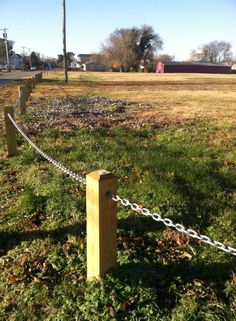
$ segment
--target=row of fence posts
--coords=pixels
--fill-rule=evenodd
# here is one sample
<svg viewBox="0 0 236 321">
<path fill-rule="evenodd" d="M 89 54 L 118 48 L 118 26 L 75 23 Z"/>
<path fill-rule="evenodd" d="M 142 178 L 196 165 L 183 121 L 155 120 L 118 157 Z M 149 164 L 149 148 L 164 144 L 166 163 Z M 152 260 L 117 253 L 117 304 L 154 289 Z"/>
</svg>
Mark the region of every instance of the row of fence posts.
<svg viewBox="0 0 236 321">
<path fill-rule="evenodd" d="M 86 192 L 87 234 L 87 280 L 98 279 L 117 264 L 117 203 L 112 200 L 108 195 L 110 193 L 117 194 L 117 178 L 111 173 L 104 170 L 99 170 L 88 174 L 86 177 Z M 13 106 L 5 106 L 4 111 L 6 136 L 8 155 L 9 157 L 17 155 L 16 128 L 7 115 L 10 114 L 14 119 L 14 110 Z M 26 80 L 24 85 L 19 87 L 20 109 L 20 113 L 25 114 L 25 103 L 29 96 L 31 91 L 39 79 L 35 80 Z M 41 74 L 38 78 L 42 78 Z"/>
<path fill-rule="evenodd" d="M 19 111 L 20 115 L 26 115 L 26 104 L 33 90 L 36 86 L 38 82 L 42 79 L 43 75 L 43 73 L 41 72 L 28 79 L 24 79 L 23 84 L 19 86 L 18 87 L 18 91 L 19 97 L 15 106 L 16 107 L 20 106 L 19 107 Z M 14 116 L 15 108 L 11 105 L 4 107 L 4 115 L 5 123 L 6 137 L 8 156 L 9 157 L 17 155 L 17 150 L 16 137 L 15 128 L 8 116 L 9 113 L 14 119 Z"/>
<path fill-rule="evenodd" d="M 26 114 L 26 103 L 30 96 L 30 95 L 35 88 L 38 82 L 42 79 L 43 75 L 42 71 L 31 78 L 25 79 L 23 85 L 18 86 L 19 100 L 19 108 L 21 116 Z"/>
</svg>

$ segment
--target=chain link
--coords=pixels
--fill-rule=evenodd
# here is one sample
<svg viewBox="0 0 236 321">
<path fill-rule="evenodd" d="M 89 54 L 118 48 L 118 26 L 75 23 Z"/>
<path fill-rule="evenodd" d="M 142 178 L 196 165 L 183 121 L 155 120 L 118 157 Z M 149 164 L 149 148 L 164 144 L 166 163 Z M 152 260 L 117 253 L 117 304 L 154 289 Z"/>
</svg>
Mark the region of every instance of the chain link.
<svg viewBox="0 0 236 321">
<path fill-rule="evenodd" d="M 232 255 L 236 256 L 236 248 L 230 247 L 232 246 L 227 246 L 222 243 L 218 241 L 213 240 L 209 237 L 205 235 L 203 235 L 189 228 L 185 228 L 182 224 L 175 224 L 171 219 L 167 218 L 162 218 L 160 214 L 156 213 L 151 213 L 149 209 L 143 207 L 135 203 L 131 203 L 128 199 L 122 198 L 118 195 L 114 195 L 110 192 L 109 191 L 108 195 L 114 201 L 121 204 L 126 207 L 130 207 L 133 211 L 139 212 L 145 216 L 150 217 L 154 220 L 158 222 L 161 222 L 168 227 L 172 227 L 178 231 L 186 234 L 191 237 L 210 245 L 214 246 L 223 251 Z"/>
<path fill-rule="evenodd" d="M 30 139 L 22 130 L 16 123 L 10 114 L 8 112 L 8 116 L 11 121 L 15 127 L 18 131 L 24 138 L 36 151 L 38 153 L 42 156 L 52 164 L 71 177 L 76 180 L 83 184 L 86 184 L 86 179 L 74 173 L 70 170 L 52 158 L 34 144 Z"/>
<path fill-rule="evenodd" d="M 16 109 L 18 106 L 20 102 L 20 98 L 16 99 L 18 100 L 13 104 L 13 109 Z"/>
</svg>

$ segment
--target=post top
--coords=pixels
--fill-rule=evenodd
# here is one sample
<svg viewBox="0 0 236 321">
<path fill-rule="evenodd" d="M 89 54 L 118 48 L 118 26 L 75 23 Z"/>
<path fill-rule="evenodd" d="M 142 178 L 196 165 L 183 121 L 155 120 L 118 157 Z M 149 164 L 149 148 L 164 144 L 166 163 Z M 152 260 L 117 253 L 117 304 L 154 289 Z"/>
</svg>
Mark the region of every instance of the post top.
<svg viewBox="0 0 236 321">
<path fill-rule="evenodd" d="M 110 179 L 112 179 L 116 178 L 116 176 L 108 171 L 101 169 L 103 170 L 100 170 L 94 171 L 86 175 L 86 178 L 91 178 L 98 181 Z"/>
</svg>

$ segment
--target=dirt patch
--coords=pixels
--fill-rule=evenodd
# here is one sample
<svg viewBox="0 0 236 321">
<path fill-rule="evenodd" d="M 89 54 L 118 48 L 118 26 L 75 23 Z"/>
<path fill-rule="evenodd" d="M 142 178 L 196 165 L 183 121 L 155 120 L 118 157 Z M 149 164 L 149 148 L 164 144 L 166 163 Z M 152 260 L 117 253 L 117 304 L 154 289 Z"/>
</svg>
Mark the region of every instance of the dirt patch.
<svg viewBox="0 0 236 321">
<path fill-rule="evenodd" d="M 46 129 L 52 128 L 61 131 L 70 131 L 77 128 L 104 128 L 123 127 L 135 129 L 139 129 L 149 125 L 156 127 L 176 124 L 181 122 L 181 118 L 176 117 L 172 119 L 164 114 L 157 105 L 151 105 L 146 103 L 136 102 L 120 99 L 111 99 L 99 96 L 81 97 L 69 96 L 65 97 L 61 97 L 46 98 L 39 97 L 30 101 L 30 112 L 27 122 L 23 125 L 27 132 L 32 134 L 36 134 Z"/>
</svg>

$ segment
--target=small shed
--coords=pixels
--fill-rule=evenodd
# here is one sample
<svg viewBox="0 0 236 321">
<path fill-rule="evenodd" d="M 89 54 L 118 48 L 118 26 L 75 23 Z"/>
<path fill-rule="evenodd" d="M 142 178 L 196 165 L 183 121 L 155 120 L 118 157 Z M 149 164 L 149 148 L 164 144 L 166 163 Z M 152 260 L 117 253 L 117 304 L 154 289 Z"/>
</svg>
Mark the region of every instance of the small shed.
<svg viewBox="0 0 236 321">
<path fill-rule="evenodd" d="M 164 73 L 164 63 L 162 63 L 161 61 L 157 63 L 156 66 L 156 73 Z"/>
</svg>

